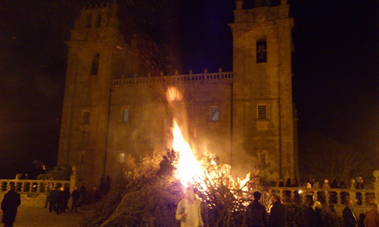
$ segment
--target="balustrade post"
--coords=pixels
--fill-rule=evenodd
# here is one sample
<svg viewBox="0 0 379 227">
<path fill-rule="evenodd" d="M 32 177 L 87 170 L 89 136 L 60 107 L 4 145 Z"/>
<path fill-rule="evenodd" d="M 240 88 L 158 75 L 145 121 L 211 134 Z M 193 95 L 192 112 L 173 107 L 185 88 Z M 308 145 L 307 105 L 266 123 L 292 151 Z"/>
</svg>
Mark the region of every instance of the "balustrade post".
<svg viewBox="0 0 379 227">
<path fill-rule="evenodd" d="M 366 201 L 366 191 L 363 191 L 361 192 L 362 196 L 362 206 L 365 206 L 367 204 Z"/>
<path fill-rule="evenodd" d="M 330 191 L 328 190 L 323 192 L 325 193 L 325 201 L 326 205 L 329 205 L 330 204 L 330 200 L 331 196 L 330 195 Z"/>
<path fill-rule="evenodd" d="M 316 191 L 313 191 L 313 201 L 318 201 L 318 190 L 314 190 Z"/>
<path fill-rule="evenodd" d="M 336 194 L 337 198 L 337 205 L 342 205 L 342 201 L 341 203 L 342 199 L 341 198 L 342 194 L 341 196 L 341 191 L 337 190 L 339 191 L 336 191 L 337 195 Z"/>
<path fill-rule="evenodd" d="M 290 194 L 291 192 L 290 196 L 290 200 L 291 202 L 295 201 L 295 190 L 290 190 Z"/>
<path fill-rule="evenodd" d="M 349 197 L 353 202 L 353 204 L 356 204 L 357 202 L 356 198 L 356 194 L 355 190 L 350 190 L 349 193 Z"/>
</svg>

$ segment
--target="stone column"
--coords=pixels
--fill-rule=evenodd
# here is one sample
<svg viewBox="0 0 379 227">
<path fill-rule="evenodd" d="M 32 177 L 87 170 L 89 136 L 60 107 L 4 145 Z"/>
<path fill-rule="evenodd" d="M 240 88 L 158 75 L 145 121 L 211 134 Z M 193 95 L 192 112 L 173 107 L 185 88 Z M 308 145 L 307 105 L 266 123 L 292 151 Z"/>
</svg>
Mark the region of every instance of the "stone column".
<svg viewBox="0 0 379 227">
<path fill-rule="evenodd" d="M 72 166 L 72 174 L 70 178 L 70 194 L 73 191 L 75 186 L 76 186 L 77 182 L 76 166 L 74 166 L 76 165 Z"/>
<path fill-rule="evenodd" d="M 379 179 L 378 181 L 379 175 L 379 170 L 375 170 L 374 172 L 373 170 L 373 175 L 375 178 L 374 186 L 375 194 L 375 198 L 378 202 L 379 196 Z"/>
</svg>

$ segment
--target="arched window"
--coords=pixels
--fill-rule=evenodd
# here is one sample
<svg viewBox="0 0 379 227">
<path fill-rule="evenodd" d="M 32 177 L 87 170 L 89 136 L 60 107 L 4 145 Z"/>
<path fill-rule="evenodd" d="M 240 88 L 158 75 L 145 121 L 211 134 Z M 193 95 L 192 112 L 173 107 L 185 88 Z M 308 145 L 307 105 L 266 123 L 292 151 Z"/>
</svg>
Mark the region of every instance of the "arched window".
<svg viewBox="0 0 379 227">
<path fill-rule="evenodd" d="M 96 54 L 96 55 L 93 60 L 92 62 L 91 71 L 91 75 L 96 75 L 98 74 L 99 62 L 99 54 Z"/>
<path fill-rule="evenodd" d="M 265 40 L 261 40 L 256 43 L 256 62 L 259 63 L 267 62 L 267 42 Z"/>
</svg>

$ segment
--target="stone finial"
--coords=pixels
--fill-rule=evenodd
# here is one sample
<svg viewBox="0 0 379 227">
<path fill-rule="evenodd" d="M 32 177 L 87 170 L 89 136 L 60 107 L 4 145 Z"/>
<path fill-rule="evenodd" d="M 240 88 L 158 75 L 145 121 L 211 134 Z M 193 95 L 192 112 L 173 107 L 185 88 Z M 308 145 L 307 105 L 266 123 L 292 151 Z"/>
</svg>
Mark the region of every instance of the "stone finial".
<svg viewBox="0 0 379 227">
<path fill-rule="evenodd" d="M 151 73 L 149 71 L 147 74 L 149 78 L 151 77 Z"/>
<path fill-rule="evenodd" d="M 193 72 L 191 68 L 189 71 L 189 74 L 192 74 Z"/>
<path fill-rule="evenodd" d="M 375 178 L 375 182 L 378 182 L 379 180 L 378 181 L 379 175 L 379 170 L 375 170 L 374 172 L 373 170 L 373 175 Z"/>
<path fill-rule="evenodd" d="M 178 75 L 178 70 L 175 70 L 175 75 Z"/>
<path fill-rule="evenodd" d="M 162 76 L 164 76 L 163 71 L 161 71 L 160 74 Z"/>
<path fill-rule="evenodd" d="M 205 75 L 207 72 L 208 74 L 208 71 L 206 67 L 204 70 Z"/>
<path fill-rule="evenodd" d="M 350 189 L 355 189 L 355 180 L 353 179 L 351 179 L 351 185 Z"/>
<path fill-rule="evenodd" d="M 219 70 L 220 74 L 222 72 L 222 68 L 220 66 Z"/>
<path fill-rule="evenodd" d="M 236 8 L 237 10 L 241 10 L 242 9 L 243 1 L 244 0 L 236 0 Z"/>
</svg>

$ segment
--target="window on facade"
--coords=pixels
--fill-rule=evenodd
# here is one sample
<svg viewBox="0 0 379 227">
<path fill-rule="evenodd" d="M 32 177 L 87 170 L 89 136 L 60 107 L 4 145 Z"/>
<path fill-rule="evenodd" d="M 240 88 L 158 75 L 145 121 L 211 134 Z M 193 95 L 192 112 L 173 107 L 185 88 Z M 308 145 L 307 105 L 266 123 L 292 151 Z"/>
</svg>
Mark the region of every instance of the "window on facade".
<svg viewBox="0 0 379 227">
<path fill-rule="evenodd" d="M 210 109 L 210 119 L 213 121 L 218 121 L 219 119 L 219 110 L 218 106 L 211 106 Z"/>
<path fill-rule="evenodd" d="M 82 118 L 82 123 L 85 124 L 89 124 L 90 118 L 90 111 L 83 111 Z"/>
<path fill-rule="evenodd" d="M 119 163 L 124 163 L 125 159 L 125 153 L 120 153 L 119 156 L 118 160 L 119 158 Z"/>
<path fill-rule="evenodd" d="M 124 109 L 122 113 L 122 121 L 123 123 L 127 123 L 129 120 L 129 109 Z"/>
<path fill-rule="evenodd" d="M 101 15 L 99 15 L 98 17 L 97 15 L 95 27 L 100 27 L 101 25 Z"/>
<path fill-rule="evenodd" d="M 98 74 L 99 62 L 99 54 L 96 54 L 96 55 L 93 60 L 92 62 L 91 71 L 91 75 L 96 75 Z"/>
<path fill-rule="evenodd" d="M 266 41 L 258 41 L 256 47 L 256 62 L 259 63 L 267 62 L 267 45 Z"/>
<path fill-rule="evenodd" d="M 264 153 L 260 153 L 259 156 L 259 164 L 262 165 L 266 164 L 266 159 L 265 161 L 266 157 L 266 154 Z"/>
<path fill-rule="evenodd" d="M 87 18 L 86 24 L 86 28 L 91 28 L 91 25 L 92 19 L 91 15 L 88 15 Z"/>
<path fill-rule="evenodd" d="M 267 110 L 266 105 L 258 105 L 257 108 L 257 115 L 258 119 L 263 119 L 261 120 L 267 119 Z"/>
</svg>

